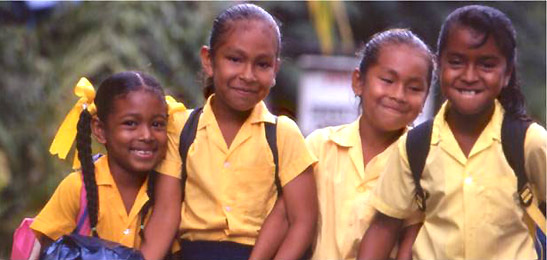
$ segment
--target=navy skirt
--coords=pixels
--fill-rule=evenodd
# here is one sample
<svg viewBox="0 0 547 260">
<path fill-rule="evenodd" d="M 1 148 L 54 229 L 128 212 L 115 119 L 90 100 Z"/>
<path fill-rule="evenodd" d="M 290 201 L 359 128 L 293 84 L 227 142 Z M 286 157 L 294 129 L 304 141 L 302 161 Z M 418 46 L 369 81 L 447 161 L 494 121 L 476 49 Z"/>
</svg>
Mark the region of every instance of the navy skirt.
<svg viewBox="0 0 547 260">
<path fill-rule="evenodd" d="M 171 259 L 194 260 L 210 260 L 214 259 L 223 260 L 245 260 L 249 258 L 253 248 L 252 246 L 226 241 L 194 241 L 182 240 L 180 244 L 181 246 L 181 250 L 173 255 Z"/>
</svg>

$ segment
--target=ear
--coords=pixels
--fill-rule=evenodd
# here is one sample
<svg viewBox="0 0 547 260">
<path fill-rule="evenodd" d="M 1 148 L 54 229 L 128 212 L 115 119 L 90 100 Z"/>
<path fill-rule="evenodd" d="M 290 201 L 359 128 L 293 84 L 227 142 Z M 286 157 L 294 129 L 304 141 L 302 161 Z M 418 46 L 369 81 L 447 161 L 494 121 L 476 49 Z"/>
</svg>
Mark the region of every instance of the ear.
<svg viewBox="0 0 547 260">
<path fill-rule="evenodd" d="M 95 137 L 98 142 L 104 145 L 106 144 L 106 137 L 105 133 L 104 124 L 103 122 L 99 120 L 97 116 L 93 116 L 91 123 L 91 128 L 93 136 Z"/>
<path fill-rule="evenodd" d="M 362 76 L 358 68 L 355 68 L 353 72 L 352 73 L 352 88 L 356 96 L 361 96 L 362 92 L 362 84 L 363 84 L 361 76 Z"/>
<path fill-rule="evenodd" d="M 200 55 L 203 71 L 208 75 L 206 76 L 212 77 L 213 75 L 213 66 L 212 58 L 209 47 L 204 45 L 201 49 L 200 51 Z"/>
<path fill-rule="evenodd" d="M 281 66 L 281 62 L 282 62 L 280 58 L 276 58 L 275 66 L 274 69 L 275 75 L 277 75 L 279 71 Z"/>
</svg>

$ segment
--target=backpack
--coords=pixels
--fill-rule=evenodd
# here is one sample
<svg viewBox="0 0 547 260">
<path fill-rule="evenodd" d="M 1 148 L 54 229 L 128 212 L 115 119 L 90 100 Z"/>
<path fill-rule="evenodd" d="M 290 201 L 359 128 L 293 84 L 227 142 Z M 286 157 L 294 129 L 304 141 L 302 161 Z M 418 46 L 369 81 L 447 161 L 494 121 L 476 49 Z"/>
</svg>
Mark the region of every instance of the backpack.
<svg viewBox="0 0 547 260">
<path fill-rule="evenodd" d="M 184 126 L 180 136 L 179 151 L 182 162 L 181 185 L 182 195 L 182 199 L 184 202 L 185 187 L 187 176 L 186 160 L 189 148 L 195 139 L 200 115 L 203 111 L 203 107 L 201 107 L 193 110 L 189 116 Z M 265 133 L 268 144 L 272 152 L 275 166 L 275 178 L 274 180 L 278 194 L 278 198 L 282 193 L 282 188 L 278 172 L 278 165 L 279 161 L 278 156 L 276 129 L 277 125 L 277 116 L 275 123 L 265 123 Z"/>
<path fill-rule="evenodd" d="M 17 260 L 38 259 L 40 252 L 41 246 L 30 226 L 34 220 L 34 218 L 25 218 L 14 232 L 11 256 L 11 260 Z M 87 216 L 87 201 L 85 185 L 83 183 L 83 174 L 82 176 L 82 186 L 80 192 L 80 208 L 76 222 L 77 226 L 73 232 L 82 235 L 90 234 L 90 222 Z"/>
<path fill-rule="evenodd" d="M 545 252 L 546 248 L 545 239 L 545 217 L 538 207 L 532 206 L 533 194 L 525 172 L 524 157 L 524 143 L 527 130 L 531 123 L 526 121 L 523 121 L 505 114 L 503 120 L 501 130 L 501 139 L 503 152 L 507 161 L 515 173 L 517 180 L 517 189 L 521 206 L 523 207 L 528 215 L 535 223 L 536 227 L 530 232 L 535 235 L 535 245 L 539 259 L 545 259 Z M 422 188 L 420 181 L 421 177 L 429 151 L 431 140 L 433 122 L 432 118 L 409 131 L 406 144 L 406 150 L 416 192 L 415 195 L 415 200 L 420 210 L 425 212 L 426 208 L 426 201 L 430 194 Z"/>
</svg>

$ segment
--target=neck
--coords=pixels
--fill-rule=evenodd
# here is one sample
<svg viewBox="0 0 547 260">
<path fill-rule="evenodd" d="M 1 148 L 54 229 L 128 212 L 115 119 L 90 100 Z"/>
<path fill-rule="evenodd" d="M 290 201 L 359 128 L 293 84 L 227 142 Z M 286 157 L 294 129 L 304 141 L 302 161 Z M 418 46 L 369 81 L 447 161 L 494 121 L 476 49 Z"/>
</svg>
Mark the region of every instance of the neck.
<svg viewBox="0 0 547 260">
<path fill-rule="evenodd" d="M 362 147 L 365 165 L 374 157 L 382 152 L 393 143 L 401 136 L 405 129 L 401 129 L 392 131 L 387 131 L 376 128 L 371 124 L 362 116 L 359 122 L 359 132 L 361 140 Z"/>
<path fill-rule="evenodd" d="M 455 109 L 451 109 L 449 108 L 446 114 L 446 120 L 452 131 L 457 133 L 461 135 L 478 137 L 484 129 L 489 122 L 494 112 L 494 103 L 488 108 L 484 112 L 472 115 L 465 115 L 460 113 Z"/>
<path fill-rule="evenodd" d="M 252 109 L 248 111 L 241 111 L 235 110 L 231 108 L 227 105 L 221 104 L 222 101 L 213 97 L 211 101 L 211 107 L 216 119 L 219 123 L 222 122 L 234 122 L 237 124 L 242 125 L 250 115 L 252 111 Z"/>
<path fill-rule="evenodd" d="M 148 172 L 143 173 L 137 172 L 129 172 L 126 170 L 119 167 L 115 167 L 114 164 L 110 163 L 110 157 L 109 159 L 109 164 L 110 172 L 115 182 L 118 189 L 134 189 L 139 190 L 142 185 L 146 179 Z"/>
</svg>

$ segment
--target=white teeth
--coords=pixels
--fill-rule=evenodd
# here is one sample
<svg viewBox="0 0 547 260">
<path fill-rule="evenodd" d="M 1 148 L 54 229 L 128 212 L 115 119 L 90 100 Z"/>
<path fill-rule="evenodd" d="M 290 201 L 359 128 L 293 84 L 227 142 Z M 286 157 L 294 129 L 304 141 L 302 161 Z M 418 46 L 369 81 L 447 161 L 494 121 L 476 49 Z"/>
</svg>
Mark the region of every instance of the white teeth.
<svg viewBox="0 0 547 260">
<path fill-rule="evenodd" d="M 471 96 L 476 95 L 478 92 L 474 90 L 460 90 L 458 91 L 464 95 L 469 96 Z"/>
<path fill-rule="evenodd" d="M 133 150 L 133 152 L 134 152 L 138 155 L 146 156 L 147 155 L 151 155 L 152 153 L 152 151 L 137 150 Z"/>
</svg>

